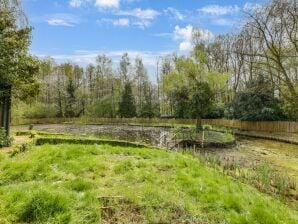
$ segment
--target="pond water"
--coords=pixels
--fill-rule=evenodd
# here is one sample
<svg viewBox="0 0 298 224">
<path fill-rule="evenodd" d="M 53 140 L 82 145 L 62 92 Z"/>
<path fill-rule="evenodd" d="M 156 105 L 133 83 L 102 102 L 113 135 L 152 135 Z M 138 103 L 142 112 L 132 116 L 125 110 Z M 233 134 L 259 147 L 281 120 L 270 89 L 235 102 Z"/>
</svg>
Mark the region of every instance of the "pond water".
<svg viewBox="0 0 298 224">
<path fill-rule="evenodd" d="M 150 127 L 141 126 L 119 125 L 68 125 L 61 124 L 63 125 L 35 125 L 33 130 L 50 132 L 57 133 L 65 133 L 81 135 L 83 134 L 92 135 L 96 137 L 102 138 L 123 140 L 132 142 L 136 142 L 149 144 L 155 146 L 162 147 L 166 145 L 167 141 L 170 141 L 172 137 L 172 133 L 170 128 Z M 24 126 L 16 128 L 19 130 L 23 128 L 29 128 Z"/>
</svg>

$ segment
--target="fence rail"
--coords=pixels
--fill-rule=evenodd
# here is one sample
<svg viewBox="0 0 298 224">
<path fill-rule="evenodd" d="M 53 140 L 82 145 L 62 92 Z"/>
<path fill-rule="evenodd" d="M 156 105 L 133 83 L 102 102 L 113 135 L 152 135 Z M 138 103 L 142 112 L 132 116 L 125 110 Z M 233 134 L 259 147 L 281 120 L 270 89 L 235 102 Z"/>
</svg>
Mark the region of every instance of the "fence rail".
<svg viewBox="0 0 298 224">
<path fill-rule="evenodd" d="M 221 126 L 240 129 L 243 130 L 254 131 L 275 132 L 297 133 L 298 133 L 298 122 L 292 121 L 242 121 L 236 120 L 216 119 L 209 119 L 207 120 L 203 120 L 203 123 L 212 125 Z"/>
<path fill-rule="evenodd" d="M 144 124 L 165 125 L 169 125 L 173 126 L 176 124 L 195 125 L 197 120 L 189 119 L 164 119 L 154 118 L 150 119 L 134 118 L 93 118 L 83 117 L 81 118 L 53 118 L 31 119 L 13 119 L 12 123 L 13 125 L 30 124 L 48 124 L 71 123 L 94 124 L 102 123 L 115 124 Z M 234 128 L 251 131 L 277 132 L 298 133 L 298 122 L 292 121 L 241 121 L 237 120 L 215 119 L 203 119 L 202 122 L 204 124 Z"/>
</svg>

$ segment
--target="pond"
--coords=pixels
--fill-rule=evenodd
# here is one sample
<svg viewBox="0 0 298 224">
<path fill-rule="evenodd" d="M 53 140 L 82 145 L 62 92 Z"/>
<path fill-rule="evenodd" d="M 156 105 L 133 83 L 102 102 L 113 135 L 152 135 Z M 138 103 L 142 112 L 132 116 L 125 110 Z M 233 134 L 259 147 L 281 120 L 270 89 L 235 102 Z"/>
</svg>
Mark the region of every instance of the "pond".
<svg viewBox="0 0 298 224">
<path fill-rule="evenodd" d="M 43 131 L 57 133 L 65 133 L 79 135 L 92 135 L 99 138 L 108 139 L 116 139 L 128 141 L 133 142 L 145 143 L 151 145 L 160 147 L 164 147 L 168 141 L 170 141 L 172 137 L 172 132 L 170 128 L 152 127 L 141 126 L 119 125 L 84 125 L 62 124 L 53 124 L 49 125 L 36 125 L 32 128 L 37 131 Z M 27 126 L 19 126 L 15 129 L 20 130 L 24 130 L 28 128 Z"/>
<path fill-rule="evenodd" d="M 234 160 L 240 167 L 252 167 L 259 163 L 269 163 L 277 170 L 288 175 L 296 180 L 298 186 L 298 145 L 293 145 L 270 140 L 238 137 L 236 145 L 225 148 L 209 148 L 204 150 L 216 155 L 224 161 L 228 158 L 228 160 Z M 49 125 L 35 125 L 33 130 L 60 133 L 68 133 L 78 135 L 87 134 L 102 138 L 126 140 L 127 141 L 144 143 L 160 147 L 166 147 L 169 142 L 173 140 L 173 129 L 169 128 L 153 127 L 140 126 L 122 125 L 84 125 L 62 124 L 53 124 Z M 17 126 L 12 129 L 20 131 L 28 130 L 28 126 Z"/>
</svg>

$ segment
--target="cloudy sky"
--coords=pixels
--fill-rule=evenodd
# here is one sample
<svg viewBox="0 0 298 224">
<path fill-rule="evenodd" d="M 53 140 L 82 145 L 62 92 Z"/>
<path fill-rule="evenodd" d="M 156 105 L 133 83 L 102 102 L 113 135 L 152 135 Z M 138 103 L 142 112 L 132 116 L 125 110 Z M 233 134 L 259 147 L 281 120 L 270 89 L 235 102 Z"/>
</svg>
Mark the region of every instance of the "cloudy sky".
<svg viewBox="0 0 298 224">
<path fill-rule="evenodd" d="M 193 27 L 199 28 L 203 39 L 219 34 L 237 31 L 245 10 L 250 10 L 259 4 L 263 4 L 265 0 L 139 0 L 23 0 L 24 9 L 29 17 L 30 25 L 34 28 L 31 52 L 39 56 L 51 56 L 60 62 L 70 61 L 85 65 L 93 61 L 96 55 L 105 53 L 114 59 L 116 64 L 123 52 L 128 52 L 131 57 L 142 56 L 147 67 L 152 70 L 156 60 L 159 56 L 174 52 L 181 54 L 187 54 L 192 47 L 191 38 Z"/>
</svg>

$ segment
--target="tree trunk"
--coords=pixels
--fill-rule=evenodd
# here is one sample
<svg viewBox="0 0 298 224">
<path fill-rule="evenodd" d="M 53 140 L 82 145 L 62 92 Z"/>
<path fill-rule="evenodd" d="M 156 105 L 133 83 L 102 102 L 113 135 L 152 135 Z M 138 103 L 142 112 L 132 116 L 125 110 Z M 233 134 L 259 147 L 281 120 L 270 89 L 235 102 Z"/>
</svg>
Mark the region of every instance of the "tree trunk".
<svg viewBox="0 0 298 224">
<path fill-rule="evenodd" d="M 7 137 L 10 133 L 10 129 L 11 111 L 11 87 L 2 88 L 1 89 L 4 94 L 0 97 L 0 127 L 5 129 Z"/>
</svg>

